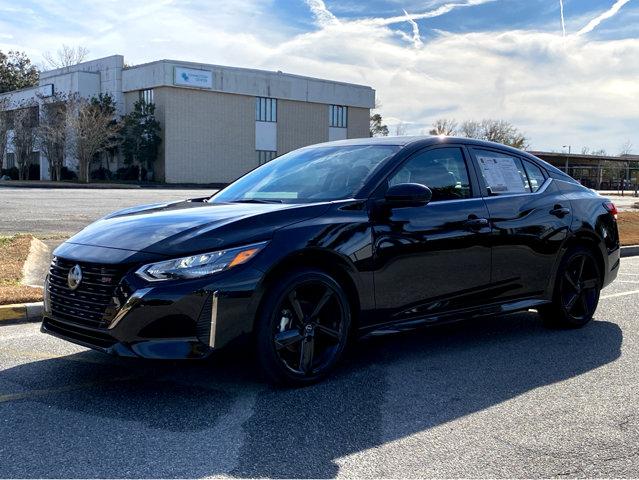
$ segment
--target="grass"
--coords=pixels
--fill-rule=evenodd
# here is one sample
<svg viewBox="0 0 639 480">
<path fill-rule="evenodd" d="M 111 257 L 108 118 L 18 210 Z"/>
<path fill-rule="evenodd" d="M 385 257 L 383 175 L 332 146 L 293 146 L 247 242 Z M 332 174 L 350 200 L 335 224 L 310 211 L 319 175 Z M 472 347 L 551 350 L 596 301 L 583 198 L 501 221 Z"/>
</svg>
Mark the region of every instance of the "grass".
<svg viewBox="0 0 639 480">
<path fill-rule="evenodd" d="M 627 211 L 625 212 L 619 212 L 618 217 L 618 223 L 621 245 L 639 245 L 639 212 L 631 212 Z"/>
<path fill-rule="evenodd" d="M 0 236 L 0 305 L 7 304 L 42 301 L 42 289 L 21 285 L 20 282 L 22 275 L 22 268 L 29 252 L 32 237 L 29 235 L 17 235 L 12 237 Z"/>
</svg>

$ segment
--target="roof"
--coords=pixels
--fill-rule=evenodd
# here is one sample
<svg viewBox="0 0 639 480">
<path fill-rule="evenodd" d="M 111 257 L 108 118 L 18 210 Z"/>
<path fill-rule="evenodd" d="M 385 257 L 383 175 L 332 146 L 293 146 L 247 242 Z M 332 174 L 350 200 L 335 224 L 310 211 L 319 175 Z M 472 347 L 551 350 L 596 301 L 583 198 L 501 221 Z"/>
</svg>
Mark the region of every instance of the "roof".
<svg viewBox="0 0 639 480">
<path fill-rule="evenodd" d="M 529 153 L 535 156 L 564 161 L 567 159 L 578 160 L 599 160 L 604 161 L 629 162 L 639 162 L 639 155 L 624 155 L 620 156 L 600 155 L 579 154 L 569 153 L 553 152 L 529 151 Z"/>
<path fill-rule="evenodd" d="M 501 144 L 493 142 L 463 137 L 435 136 L 431 135 L 424 135 L 420 136 L 395 136 L 349 139 L 323 143 L 322 145 L 333 145 L 337 146 L 344 145 L 392 145 L 405 146 L 418 143 L 424 146 L 440 144 L 456 143 L 489 148 L 498 148 L 502 150 L 507 150 L 520 155 L 528 153 L 521 150 Z"/>
</svg>

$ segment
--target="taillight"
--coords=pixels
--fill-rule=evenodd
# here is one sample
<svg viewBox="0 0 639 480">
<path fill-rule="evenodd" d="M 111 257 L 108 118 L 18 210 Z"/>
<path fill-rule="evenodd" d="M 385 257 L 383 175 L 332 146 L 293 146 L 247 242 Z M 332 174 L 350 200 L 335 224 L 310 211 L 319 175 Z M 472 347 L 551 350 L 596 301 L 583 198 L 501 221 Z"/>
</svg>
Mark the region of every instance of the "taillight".
<svg viewBox="0 0 639 480">
<path fill-rule="evenodd" d="M 603 204 L 606 210 L 616 219 L 617 219 L 618 213 L 618 211 L 614 203 L 610 202 L 606 202 Z"/>
</svg>

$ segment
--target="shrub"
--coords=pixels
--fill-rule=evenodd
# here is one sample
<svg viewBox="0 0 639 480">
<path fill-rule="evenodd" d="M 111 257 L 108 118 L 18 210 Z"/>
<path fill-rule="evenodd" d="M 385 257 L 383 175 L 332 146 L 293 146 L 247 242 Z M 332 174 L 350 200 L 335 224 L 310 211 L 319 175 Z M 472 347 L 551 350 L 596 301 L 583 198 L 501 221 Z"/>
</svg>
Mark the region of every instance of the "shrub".
<svg viewBox="0 0 639 480">
<path fill-rule="evenodd" d="M 64 165 L 61 169 L 61 180 L 77 180 L 78 178 L 77 173 L 65 166 Z"/>
<path fill-rule="evenodd" d="M 13 180 L 18 180 L 19 176 L 19 173 L 17 167 L 11 167 L 13 168 L 6 169 L 2 169 L 0 173 L 0 176 L 6 175 L 10 177 Z"/>
</svg>

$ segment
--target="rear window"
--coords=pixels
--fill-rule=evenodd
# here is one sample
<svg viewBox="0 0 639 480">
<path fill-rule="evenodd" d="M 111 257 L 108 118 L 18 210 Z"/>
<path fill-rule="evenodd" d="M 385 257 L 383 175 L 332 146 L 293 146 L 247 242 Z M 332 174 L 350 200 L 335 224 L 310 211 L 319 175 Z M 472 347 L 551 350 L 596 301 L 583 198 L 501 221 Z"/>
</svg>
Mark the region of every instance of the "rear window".
<svg viewBox="0 0 639 480">
<path fill-rule="evenodd" d="M 529 180 L 530 188 L 532 192 L 536 192 L 542 186 L 545 181 L 545 176 L 543 172 L 540 167 L 529 161 L 525 160 L 524 159 L 523 164 Z"/>
</svg>

